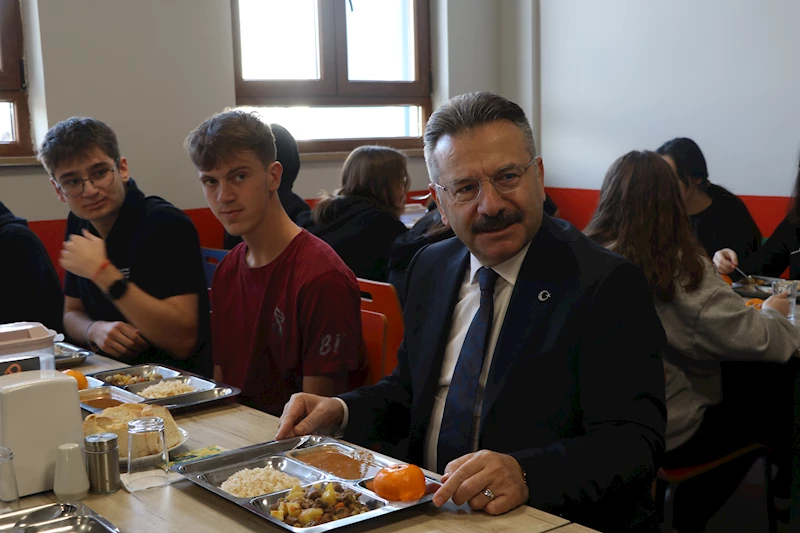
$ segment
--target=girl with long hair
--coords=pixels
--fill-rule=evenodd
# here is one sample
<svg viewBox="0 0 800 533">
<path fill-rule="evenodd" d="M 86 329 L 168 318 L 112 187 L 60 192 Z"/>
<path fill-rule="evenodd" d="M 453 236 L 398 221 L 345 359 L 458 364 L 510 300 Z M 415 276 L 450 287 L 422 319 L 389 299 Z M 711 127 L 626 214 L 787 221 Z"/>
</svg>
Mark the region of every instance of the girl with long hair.
<svg viewBox="0 0 800 533">
<path fill-rule="evenodd" d="M 760 310 L 749 306 L 720 278 L 694 234 L 675 174 L 667 163 L 655 153 L 633 151 L 613 162 L 605 177 L 597 210 L 584 232 L 596 242 L 622 255 L 641 268 L 653 292 L 655 306 L 667 336 L 667 346 L 663 354 L 667 411 L 666 450 L 662 466 L 672 467 L 691 466 L 708 462 L 756 441 L 769 440 L 766 416 L 752 416 L 731 408 L 723 401 L 720 363 L 724 360 L 740 360 L 786 362 L 800 348 L 800 332 L 785 318 L 789 307 L 785 295 L 768 297 Z M 675 528 L 682 533 L 702 532 L 707 521 L 733 493 L 750 465 L 737 465 L 710 473 L 685 483 L 677 494 Z"/>
<path fill-rule="evenodd" d="M 357 277 L 385 282 L 388 275 L 388 263 L 392 242 L 408 230 L 399 219 L 404 210 L 409 181 L 406 156 L 401 152 L 388 147 L 376 146 L 362 146 L 352 151 L 343 165 L 341 177 L 341 187 L 332 194 L 323 196 L 310 213 L 302 213 L 297 223 L 329 244 L 353 271 Z"/>
</svg>

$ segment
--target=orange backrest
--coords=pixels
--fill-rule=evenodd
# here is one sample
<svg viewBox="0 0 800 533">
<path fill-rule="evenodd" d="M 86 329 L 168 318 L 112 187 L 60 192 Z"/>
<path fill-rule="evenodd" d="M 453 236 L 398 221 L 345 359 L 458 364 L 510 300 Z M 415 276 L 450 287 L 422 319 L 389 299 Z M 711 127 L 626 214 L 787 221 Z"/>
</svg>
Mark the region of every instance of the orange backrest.
<svg viewBox="0 0 800 533">
<path fill-rule="evenodd" d="M 387 319 L 383 314 L 361 309 L 362 334 L 369 367 L 368 366 L 370 384 L 378 383 L 384 374 L 384 370 L 386 347 Z"/>
<path fill-rule="evenodd" d="M 362 294 L 361 309 L 371 311 L 385 315 L 387 322 L 387 329 L 386 352 L 384 366 L 384 375 L 390 374 L 397 364 L 397 353 L 402 342 L 404 331 L 404 324 L 402 311 L 399 300 L 394 286 L 388 283 L 372 281 L 358 278 L 360 289 Z"/>
</svg>

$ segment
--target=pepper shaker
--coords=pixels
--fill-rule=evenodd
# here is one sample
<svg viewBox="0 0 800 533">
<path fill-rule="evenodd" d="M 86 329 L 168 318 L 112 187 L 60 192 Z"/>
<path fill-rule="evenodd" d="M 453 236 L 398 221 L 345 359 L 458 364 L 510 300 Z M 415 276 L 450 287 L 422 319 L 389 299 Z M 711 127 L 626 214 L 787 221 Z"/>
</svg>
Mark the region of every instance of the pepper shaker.
<svg viewBox="0 0 800 533">
<path fill-rule="evenodd" d="M 120 478 L 118 436 L 113 433 L 98 433 L 85 437 L 85 448 L 89 470 L 90 492 L 94 494 L 108 494 L 118 491 L 121 485 Z"/>
</svg>

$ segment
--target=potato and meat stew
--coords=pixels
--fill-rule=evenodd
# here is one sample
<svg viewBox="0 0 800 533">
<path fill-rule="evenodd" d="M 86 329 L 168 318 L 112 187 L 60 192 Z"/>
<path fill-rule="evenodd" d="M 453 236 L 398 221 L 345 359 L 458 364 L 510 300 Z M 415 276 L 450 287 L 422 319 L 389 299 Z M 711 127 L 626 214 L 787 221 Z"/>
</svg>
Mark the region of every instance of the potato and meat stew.
<svg viewBox="0 0 800 533">
<path fill-rule="evenodd" d="M 324 491 L 321 484 L 315 484 L 304 490 L 298 485 L 294 486 L 286 496 L 281 498 L 274 504 L 270 506 L 270 515 L 292 527 L 311 527 L 363 513 L 370 510 L 358 500 L 359 494 L 348 488 L 344 488 L 341 484 L 333 482 L 325 484 Z"/>
</svg>

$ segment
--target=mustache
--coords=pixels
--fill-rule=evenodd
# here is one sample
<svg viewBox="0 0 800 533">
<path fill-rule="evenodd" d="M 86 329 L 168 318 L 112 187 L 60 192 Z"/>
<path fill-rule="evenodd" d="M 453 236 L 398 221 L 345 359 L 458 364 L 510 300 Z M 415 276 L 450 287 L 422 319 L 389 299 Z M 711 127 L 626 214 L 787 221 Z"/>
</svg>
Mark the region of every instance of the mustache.
<svg viewBox="0 0 800 533">
<path fill-rule="evenodd" d="M 501 211 L 495 216 L 483 216 L 471 225 L 472 233 L 478 233 L 502 230 L 513 224 L 522 222 L 523 218 L 523 212 L 516 210 L 514 211 Z"/>
</svg>

